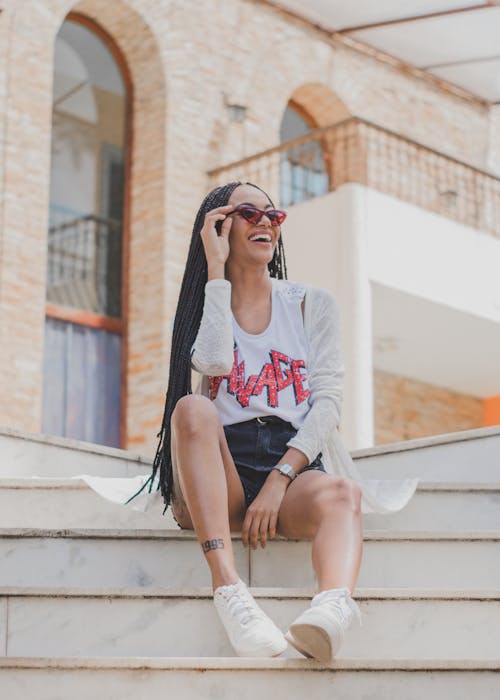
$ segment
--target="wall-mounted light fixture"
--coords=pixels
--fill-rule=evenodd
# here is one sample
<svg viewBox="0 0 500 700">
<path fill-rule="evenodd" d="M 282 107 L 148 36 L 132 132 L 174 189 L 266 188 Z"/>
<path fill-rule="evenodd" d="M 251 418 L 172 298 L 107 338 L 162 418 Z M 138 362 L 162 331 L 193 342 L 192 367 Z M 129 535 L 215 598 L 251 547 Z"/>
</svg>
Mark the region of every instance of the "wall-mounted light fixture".
<svg viewBox="0 0 500 700">
<path fill-rule="evenodd" d="M 449 190 L 439 191 L 440 198 L 443 205 L 449 209 L 455 207 L 457 204 L 458 197 L 458 193 L 454 190 Z"/>
<path fill-rule="evenodd" d="M 229 99 L 227 95 L 223 92 L 224 103 L 228 111 L 229 121 L 233 123 L 240 123 L 244 122 L 247 115 L 248 108 L 247 106 L 235 103 Z"/>
<path fill-rule="evenodd" d="M 398 350 L 400 346 L 398 338 L 391 336 L 376 336 L 374 340 L 374 347 L 375 351 L 379 353 L 390 352 L 394 352 Z"/>
</svg>

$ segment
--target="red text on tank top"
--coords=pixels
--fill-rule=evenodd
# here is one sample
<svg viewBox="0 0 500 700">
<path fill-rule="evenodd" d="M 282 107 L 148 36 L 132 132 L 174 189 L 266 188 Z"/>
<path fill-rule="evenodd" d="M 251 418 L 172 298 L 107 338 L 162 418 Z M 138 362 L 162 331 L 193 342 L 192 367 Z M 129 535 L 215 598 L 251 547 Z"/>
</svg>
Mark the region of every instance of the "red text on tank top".
<svg viewBox="0 0 500 700">
<path fill-rule="evenodd" d="M 279 392 L 290 385 L 293 385 L 296 405 L 298 405 L 307 399 L 311 392 L 302 385 L 307 381 L 305 361 L 300 359 L 295 360 L 280 352 L 275 350 L 270 351 L 271 362 L 264 364 L 258 374 L 251 375 L 245 380 L 245 362 L 238 363 L 238 350 L 235 346 L 233 366 L 231 372 L 224 376 L 208 377 L 209 389 L 209 398 L 213 401 L 217 397 L 222 381 L 227 380 L 227 393 L 235 396 L 239 404 L 243 407 L 249 406 L 250 397 L 260 395 L 263 389 L 267 388 L 267 403 L 269 407 L 279 407 Z"/>
</svg>

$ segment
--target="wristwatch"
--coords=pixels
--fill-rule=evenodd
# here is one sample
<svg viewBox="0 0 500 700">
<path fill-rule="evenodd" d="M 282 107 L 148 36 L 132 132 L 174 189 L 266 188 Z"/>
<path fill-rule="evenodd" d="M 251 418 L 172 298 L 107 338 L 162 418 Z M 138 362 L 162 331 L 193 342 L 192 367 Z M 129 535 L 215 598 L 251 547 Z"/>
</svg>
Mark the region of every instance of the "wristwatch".
<svg viewBox="0 0 500 700">
<path fill-rule="evenodd" d="M 282 474 L 288 477 L 292 482 L 296 477 L 297 475 L 291 465 L 285 463 L 283 464 L 276 465 L 271 469 L 273 470 L 277 470 Z"/>
</svg>

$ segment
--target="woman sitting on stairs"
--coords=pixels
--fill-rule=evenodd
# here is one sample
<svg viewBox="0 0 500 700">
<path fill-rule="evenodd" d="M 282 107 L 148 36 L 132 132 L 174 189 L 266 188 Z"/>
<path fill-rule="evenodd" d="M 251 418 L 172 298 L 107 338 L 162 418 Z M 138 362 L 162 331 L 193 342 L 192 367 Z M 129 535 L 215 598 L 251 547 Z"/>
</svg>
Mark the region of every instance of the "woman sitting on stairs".
<svg viewBox="0 0 500 700">
<path fill-rule="evenodd" d="M 285 650 L 288 641 L 302 654 L 329 662 L 337 653 L 354 615 L 361 619 L 358 606 L 352 598 L 362 558 L 362 510 L 390 513 L 403 507 L 416 489 L 414 481 L 392 482 L 392 489 L 360 478 L 338 434 L 344 370 L 340 351 L 338 307 L 330 291 L 287 280 L 281 227 L 287 213 L 275 208 L 267 193 L 251 183 L 232 182 L 214 189 L 205 197 L 196 217 L 173 327 L 169 381 L 160 439 L 151 477 L 152 484 L 159 468 L 162 495 L 181 528 L 194 529 L 211 572 L 215 606 L 236 653 L 242 656 L 277 656 Z M 284 635 L 258 606 L 236 569 L 230 532 L 241 532 L 244 546 L 261 547 L 278 534 L 287 538 L 312 540 L 312 562 L 318 590 L 311 603 Z M 191 369 L 203 375 L 194 394 L 191 389 Z"/>
</svg>

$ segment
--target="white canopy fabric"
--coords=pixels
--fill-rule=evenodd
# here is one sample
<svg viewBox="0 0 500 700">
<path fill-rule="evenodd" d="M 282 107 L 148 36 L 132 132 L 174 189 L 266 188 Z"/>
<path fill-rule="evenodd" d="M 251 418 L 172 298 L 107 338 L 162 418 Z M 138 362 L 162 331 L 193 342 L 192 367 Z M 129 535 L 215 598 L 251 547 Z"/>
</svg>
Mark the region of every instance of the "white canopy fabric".
<svg viewBox="0 0 500 700">
<path fill-rule="evenodd" d="M 272 5 L 280 7 L 314 23 L 329 32 L 343 35 L 420 69 L 440 79 L 462 88 L 475 96 L 492 103 L 500 103 L 500 0 L 376 0 L 306 0 L 268 0 Z"/>
</svg>

